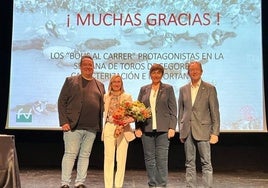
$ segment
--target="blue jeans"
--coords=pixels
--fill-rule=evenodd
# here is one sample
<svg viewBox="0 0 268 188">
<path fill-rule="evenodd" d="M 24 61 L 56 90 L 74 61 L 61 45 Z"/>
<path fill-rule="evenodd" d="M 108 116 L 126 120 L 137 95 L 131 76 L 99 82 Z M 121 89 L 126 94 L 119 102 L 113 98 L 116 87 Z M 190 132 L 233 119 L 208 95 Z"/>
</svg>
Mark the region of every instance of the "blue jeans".
<svg viewBox="0 0 268 188">
<path fill-rule="evenodd" d="M 197 148 L 200 156 L 201 165 L 202 169 L 202 178 L 204 185 L 204 187 L 212 187 L 213 179 L 213 170 L 211 160 L 211 152 L 210 145 L 209 141 L 198 141 L 194 140 L 191 134 L 187 137 L 187 138 L 184 144 L 185 150 L 186 160 L 185 164 L 186 168 L 186 183 L 187 187 L 197 187 L 196 182 L 196 152 Z"/>
<path fill-rule="evenodd" d="M 147 170 L 148 182 L 149 187 L 166 187 L 167 185 L 168 171 L 168 157 L 169 143 L 168 134 L 166 133 L 153 132 L 151 133 L 144 133 L 142 136 L 142 141 L 144 153 L 145 162 L 146 170 Z"/>
<path fill-rule="evenodd" d="M 65 150 L 64 155 L 62 161 L 62 179 L 61 184 L 64 185 L 70 185 L 72 172 L 77 156 L 78 156 L 77 165 L 77 175 L 75 181 L 75 185 L 83 184 L 84 183 L 86 179 L 89 162 L 89 156 L 90 156 L 93 144 L 96 137 L 96 132 L 92 132 L 85 130 L 76 130 L 72 131 L 64 132 L 63 138 L 64 140 L 64 144 Z"/>
</svg>

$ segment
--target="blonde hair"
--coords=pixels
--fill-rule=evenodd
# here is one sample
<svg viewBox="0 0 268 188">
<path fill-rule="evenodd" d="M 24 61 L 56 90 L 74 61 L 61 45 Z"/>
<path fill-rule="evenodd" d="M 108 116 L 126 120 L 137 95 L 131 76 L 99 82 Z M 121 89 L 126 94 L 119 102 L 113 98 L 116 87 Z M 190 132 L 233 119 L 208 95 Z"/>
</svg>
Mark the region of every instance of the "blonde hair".
<svg viewBox="0 0 268 188">
<path fill-rule="evenodd" d="M 114 75 L 113 75 L 110 80 L 108 87 L 108 91 L 109 95 L 111 95 L 113 91 L 112 90 L 112 83 L 116 78 L 120 78 L 121 82 L 120 94 L 124 93 L 125 90 L 124 89 L 123 81 L 121 76 L 118 74 Z"/>
</svg>

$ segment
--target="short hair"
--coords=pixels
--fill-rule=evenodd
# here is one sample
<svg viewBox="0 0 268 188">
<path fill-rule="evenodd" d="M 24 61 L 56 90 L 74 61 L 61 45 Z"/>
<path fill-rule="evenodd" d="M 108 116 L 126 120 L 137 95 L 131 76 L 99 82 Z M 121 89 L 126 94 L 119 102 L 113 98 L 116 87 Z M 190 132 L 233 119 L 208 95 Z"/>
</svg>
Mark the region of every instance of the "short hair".
<svg viewBox="0 0 268 188">
<path fill-rule="evenodd" d="M 112 92 L 112 83 L 116 78 L 120 78 L 121 82 L 120 94 L 124 93 L 125 90 L 124 89 L 123 81 L 122 77 L 118 74 L 114 75 L 110 78 L 110 81 L 108 87 L 108 92 L 110 96 Z"/>
<path fill-rule="evenodd" d="M 86 58 L 88 58 L 92 60 L 92 61 L 94 65 L 94 61 L 93 58 L 89 55 L 83 55 L 81 58 L 80 63 L 80 67 L 82 65 L 82 61 Z"/>
<path fill-rule="evenodd" d="M 198 61 L 191 61 L 188 65 L 187 67 L 188 71 L 189 74 L 189 69 L 192 64 L 198 64 L 199 65 L 202 72 L 203 72 L 202 65 L 202 63 Z"/>
<path fill-rule="evenodd" d="M 164 67 L 160 64 L 155 63 L 151 66 L 149 74 L 150 72 L 150 75 L 153 71 L 158 70 L 163 74 L 164 74 Z"/>
</svg>

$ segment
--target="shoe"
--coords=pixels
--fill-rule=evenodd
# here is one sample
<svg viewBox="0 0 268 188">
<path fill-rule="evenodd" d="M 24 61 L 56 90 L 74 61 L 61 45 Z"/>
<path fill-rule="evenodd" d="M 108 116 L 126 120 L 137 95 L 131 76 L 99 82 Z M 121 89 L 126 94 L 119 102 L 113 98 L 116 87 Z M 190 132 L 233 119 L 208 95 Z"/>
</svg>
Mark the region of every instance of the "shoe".
<svg viewBox="0 0 268 188">
<path fill-rule="evenodd" d="M 74 187 L 77 188 L 85 188 L 87 187 L 83 184 L 81 184 L 77 186 Z"/>
<path fill-rule="evenodd" d="M 62 185 L 61 188 L 69 188 L 69 185 Z"/>
</svg>

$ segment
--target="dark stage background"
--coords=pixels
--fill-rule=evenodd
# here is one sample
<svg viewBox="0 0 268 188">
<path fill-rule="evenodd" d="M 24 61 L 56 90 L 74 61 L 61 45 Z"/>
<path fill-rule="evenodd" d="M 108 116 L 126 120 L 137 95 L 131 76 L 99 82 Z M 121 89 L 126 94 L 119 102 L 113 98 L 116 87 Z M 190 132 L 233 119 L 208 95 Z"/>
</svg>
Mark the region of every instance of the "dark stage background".
<svg viewBox="0 0 268 188">
<path fill-rule="evenodd" d="M 12 130 L 6 130 L 5 127 L 8 101 L 9 83 L 10 59 L 10 55 L 12 27 L 12 1 L 6 1 L 5 6 L 1 6 L 1 34 L 1 39 L 0 43 L 1 47 L 1 67 L 0 71 L 1 75 L 0 120 L 0 134 L 10 134 L 15 135 L 16 145 L 20 168 L 36 167 L 53 168 L 59 168 L 61 164 L 61 160 L 63 153 L 63 147 L 62 132 L 58 131 Z M 218 144 L 212 146 L 212 156 L 215 170 L 259 170 L 268 171 L 268 154 L 267 150 L 268 146 L 268 133 L 222 133 Z M 169 165 L 170 169 L 184 169 L 184 157 L 183 144 L 179 143 L 178 134 L 171 140 L 169 160 Z M 129 144 L 129 151 L 127 164 L 127 168 L 144 168 L 144 163 L 141 143 L 140 139 L 137 139 Z M 100 133 L 95 142 L 90 161 L 90 166 L 96 168 L 102 168 L 103 162 L 103 144 L 100 140 Z M 265 95 L 267 102 L 267 77 L 268 73 L 267 58 L 267 26 L 265 26 L 267 21 L 267 16 L 262 12 L 263 20 L 263 50 L 264 82 L 266 94 Z M 262 2 L 263 6 L 263 10 L 268 6 Z M 239 73 L 236 78 L 239 79 Z"/>
</svg>

